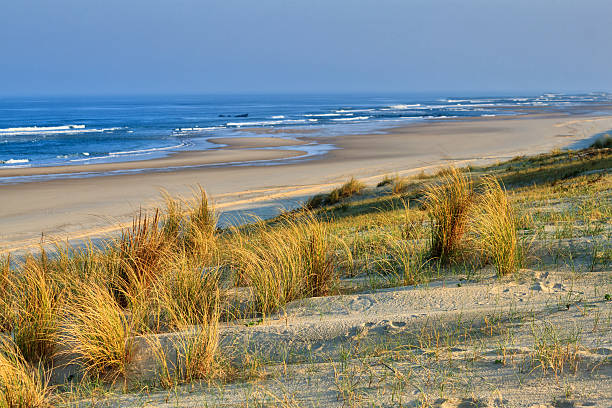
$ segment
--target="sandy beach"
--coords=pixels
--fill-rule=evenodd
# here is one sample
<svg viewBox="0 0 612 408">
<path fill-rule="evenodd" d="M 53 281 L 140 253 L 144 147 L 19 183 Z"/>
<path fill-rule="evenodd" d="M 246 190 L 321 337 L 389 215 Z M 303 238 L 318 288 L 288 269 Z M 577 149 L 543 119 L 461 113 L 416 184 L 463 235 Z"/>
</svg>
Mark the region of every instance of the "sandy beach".
<svg viewBox="0 0 612 408">
<path fill-rule="evenodd" d="M 612 117 L 605 115 L 610 109 L 599 114 L 531 114 L 518 116 L 430 122 L 389 129 L 386 133 L 324 137 L 315 137 L 306 132 L 293 134 L 287 139 L 269 136 L 260 128 L 256 138 L 245 128 L 245 137 L 211 139 L 220 148 L 201 152 L 185 152 L 154 160 L 92 165 L 37 168 L 17 168 L 0 170 L 0 177 L 64 175 L 56 179 L 0 185 L 0 253 L 35 247 L 44 235 L 44 241 L 93 238 L 117 231 L 141 206 L 148 208 L 159 204 L 161 188 L 177 194 L 187 194 L 196 183 L 205 188 L 228 220 L 249 211 L 263 217 L 273 215 L 282 207 L 290 207 L 316 193 L 328 189 L 352 176 L 371 183 L 388 173 L 410 174 L 447 165 L 479 164 L 571 146 L 612 128 Z M 303 158 L 308 144 L 331 144 L 337 148 L 322 155 Z M 82 172 L 93 173 L 94 177 L 79 177 Z M 274 165 L 261 165 L 271 160 Z"/>
</svg>

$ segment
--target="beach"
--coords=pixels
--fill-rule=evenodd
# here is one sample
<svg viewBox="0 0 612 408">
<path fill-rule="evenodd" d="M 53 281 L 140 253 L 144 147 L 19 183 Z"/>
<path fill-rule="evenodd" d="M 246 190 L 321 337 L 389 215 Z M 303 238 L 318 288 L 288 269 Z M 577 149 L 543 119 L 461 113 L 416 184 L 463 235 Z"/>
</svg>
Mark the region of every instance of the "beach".
<svg viewBox="0 0 612 408">
<path fill-rule="evenodd" d="M 314 136 L 308 132 L 296 132 L 289 138 L 272 137 L 277 130 L 271 129 L 267 136 L 265 128 L 258 128 L 256 138 L 244 128 L 245 136 L 209 140 L 220 147 L 206 151 L 181 152 L 154 160 L 67 166 L 0 169 L 0 179 L 16 177 L 15 181 L 34 180 L 0 185 L 0 253 L 34 248 L 42 241 L 97 238 L 117 232 L 140 208 L 149 209 L 161 205 L 160 191 L 164 189 L 173 194 L 188 194 L 198 183 L 206 190 L 224 216 L 223 222 L 231 222 L 250 213 L 265 217 L 275 215 L 281 208 L 291 208 L 318 192 L 328 190 L 351 177 L 356 177 L 367 183 L 374 183 L 387 174 L 411 175 L 422 171 L 430 172 L 441 166 L 491 163 L 522 155 L 530 155 L 575 146 L 596 135 L 612 129 L 612 108 L 600 105 L 596 114 L 578 110 L 574 113 L 533 113 L 515 116 L 420 122 L 375 133 L 328 137 Z M 308 147 L 332 144 L 333 148 L 321 155 L 307 155 Z"/>
</svg>

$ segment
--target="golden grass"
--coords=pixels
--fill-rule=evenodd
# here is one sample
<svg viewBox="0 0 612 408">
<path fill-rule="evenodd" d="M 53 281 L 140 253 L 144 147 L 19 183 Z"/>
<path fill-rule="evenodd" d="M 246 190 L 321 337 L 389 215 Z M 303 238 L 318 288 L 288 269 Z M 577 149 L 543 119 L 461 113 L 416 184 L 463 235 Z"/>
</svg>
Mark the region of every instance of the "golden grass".
<svg viewBox="0 0 612 408">
<path fill-rule="evenodd" d="M 499 276 L 507 275 L 517 271 L 520 264 L 519 254 L 520 256 L 517 228 L 518 219 L 510 202 L 503 184 L 497 179 L 493 177 L 485 177 L 482 182 L 483 190 L 478 203 L 478 213 L 475 219 L 475 230 L 478 237 L 478 241 L 486 259 L 491 261 L 495 267 Z"/>
<path fill-rule="evenodd" d="M 471 176 L 454 168 L 449 168 L 440 172 L 441 182 L 437 184 L 430 184 L 425 193 L 425 206 L 431 222 L 432 228 L 430 241 L 431 245 L 430 257 L 447 262 L 459 247 L 467 229 L 469 212 L 473 203 L 473 187 Z"/>
<path fill-rule="evenodd" d="M 1 279 L 2 293 L 1 303 L 3 312 L 7 313 L 3 317 L 5 329 L 12 332 L 13 337 L 22 354 L 27 361 L 38 364 L 41 360 L 48 360 L 53 355 L 58 336 L 59 319 L 61 303 L 63 298 L 61 290 L 49 277 L 48 262 L 44 250 L 38 260 L 28 255 L 20 271 L 10 269 L 8 265 L 4 267 Z"/>
<path fill-rule="evenodd" d="M 160 215 L 158 209 L 152 215 L 148 215 L 142 211 L 136 216 L 130 229 L 124 230 L 120 239 L 117 244 L 117 248 L 120 259 L 119 276 L 125 285 L 124 289 L 130 293 L 140 287 L 146 288 L 157 279 L 158 275 L 162 272 L 166 257 L 170 249 L 170 243 L 160 225 Z"/>
<path fill-rule="evenodd" d="M 53 362 L 51 358 L 65 341 L 86 374 L 111 382 L 129 373 L 133 337 L 175 331 L 173 366 L 162 374 L 162 383 L 170 386 L 197 379 L 208 380 L 224 374 L 218 347 L 219 311 L 235 310 L 224 293 L 225 285 L 238 281 L 252 290 L 255 313 L 270 314 L 295 299 L 332 294 L 342 273 L 363 276 L 378 272 L 390 278 L 388 285 L 420 283 L 442 270 L 455 271 L 463 266 L 468 276 L 474 268 L 469 264 L 442 265 L 431 260 L 449 260 L 472 239 L 501 275 L 513 273 L 522 261 L 516 227 L 520 225 L 533 230 L 542 225 L 542 214 L 518 222 L 513 205 L 527 205 L 530 201 L 610 193 L 610 179 L 600 175 L 610 159 L 606 149 L 593 153 L 592 149 L 579 154 L 565 153 L 512 161 L 513 171 L 507 170 L 508 163 L 474 171 L 503 175 L 517 193 L 508 197 L 501 181 L 486 177 L 475 195 L 470 174 L 456 169 L 444 169 L 436 182 L 427 187 L 422 208 L 400 206 L 405 195 L 376 195 L 338 207 L 321 208 L 316 215 L 306 210 L 282 215 L 276 219 L 222 231 L 217 229 L 217 216 L 203 188 L 197 187 L 191 199 L 174 198 L 164 192 L 165 210 L 137 214 L 132 225 L 118 238 L 110 238 L 101 245 L 89 244 L 82 248 L 58 247 L 54 255 L 31 256 L 18 263 L 0 258 L 0 328 L 14 338 L 27 372 L 36 375 L 28 366 Z M 610 218 L 609 205 L 585 199 L 571 221 L 581 221 L 593 236 L 603 235 L 598 226 Z M 360 192 L 364 186 L 353 178 L 332 194 L 340 200 Z M 542 354 L 533 357 L 545 367 L 560 367 L 554 353 L 541 346 Z M 547 180 L 527 190 L 524 183 L 539 179 Z M 392 179 L 394 191 L 404 190 L 397 177 Z M 321 201 L 328 205 L 328 195 L 322 195 Z M 570 357 L 561 360 L 573 365 Z"/>
<path fill-rule="evenodd" d="M 65 351 L 76 356 L 74 362 L 82 365 L 85 374 L 93 377 L 111 381 L 115 381 L 120 376 L 125 376 L 131 357 L 133 343 L 131 325 L 125 312 L 107 288 L 84 283 L 65 308 L 66 319 L 63 340 L 70 347 Z"/>
<path fill-rule="evenodd" d="M 44 376 L 40 371 L 33 368 L 25 359 L 17 346 L 11 339 L 4 335 L 0 335 L 0 407 L 11 408 L 42 408 L 51 407 L 51 390 Z"/>
<path fill-rule="evenodd" d="M 312 197 L 305 203 L 305 208 L 312 210 L 327 205 L 333 205 L 338 203 L 343 200 L 351 197 L 362 192 L 366 188 L 366 185 L 353 177 L 340 187 L 333 190 L 328 194 L 319 194 Z"/>
<path fill-rule="evenodd" d="M 409 189 L 410 187 L 410 183 L 408 179 L 404 177 L 395 176 L 393 183 L 392 192 L 394 194 L 402 194 L 406 193 Z"/>
<path fill-rule="evenodd" d="M 361 192 L 365 188 L 365 184 L 354 178 L 352 178 L 340 187 L 331 191 L 328 197 L 328 204 L 334 204 L 344 199 L 349 198 Z"/>
<path fill-rule="evenodd" d="M 578 369 L 580 361 L 579 354 L 580 349 L 579 338 L 579 333 L 574 330 L 563 334 L 563 329 L 546 322 L 544 324 L 532 327 L 532 333 L 534 340 L 533 350 L 530 356 L 532 366 L 536 369 L 538 368 L 545 374 L 550 371 L 556 376 L 563 373 L 566 369 L 570 369 L 575 373 Z"/>
<path fill-rule="evenodd" d="M 192 259 L 185 252 L 174 256 L 172 263 L 173 267 L 160 279 L 156 289 L 156 296 L 161 306 L 164 319 L 171 328 L 176 328 L 186 324 L 196 325 L 208 323 L 219 308 L 220 296 L 220 290 L 219 286 L 220 274 L 218 267 L 204 266 Z"/>
<path fill-rule="evenodd" d="M 326 295 L 336 279 L 335 267 L 336 261 L 327 224 L 310 214 L 286 219 L 276 229 L 262 227 L 257 231 L 257 240 L 251 240 L 244 236 L 234 251 L 237 271 L 254 290 L 258 311 L 265 314 L 275 311 L 291 300 L 305 297 Z"/>
<path fill-rule="evenodd" d="M 223 368 L 218 360 L 218 348 L 219 336 L 218 331 L 221 297 L 219 287 L 219 275 L 216 269 L 205 270 L 190 264 L 187 259 L 177 260 L 177 270 L 160 282 L 157 295 L 171 330 L 179 331 L 180 335 L 174 340 L 172 345 L 176 351 L 176 358 L 172 361 L 154 336 L 149 336 L 149 343 L 157 356 L 160 368 L 159 377 L 160 385 L 168 389 L 179 384 L 196 380 L 210 380 L 223 375 Z"/>
</svg>

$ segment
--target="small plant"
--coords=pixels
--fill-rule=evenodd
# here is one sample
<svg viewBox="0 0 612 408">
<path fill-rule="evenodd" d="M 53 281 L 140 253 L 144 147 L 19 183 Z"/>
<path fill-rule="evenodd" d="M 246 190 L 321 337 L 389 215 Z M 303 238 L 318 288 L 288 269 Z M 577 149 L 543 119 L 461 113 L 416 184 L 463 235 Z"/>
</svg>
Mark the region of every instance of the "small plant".
<svg viewBox="0 0 612 408">
<path fill-rule="evenodd" d="M 162 223 L 162 228 L 164 233 L 168 238 L 178 240 L 184 227 L 185 222 L 183 204 L 181 200 L 171 196 L 167 191 L 163 190 L 161 193 L 166 206 L 166 210 L 163 216 Z"/>
<path fill-rule="evenodd" d="M 508 199 L 504 186 L 496 178 L 488 177 L 483 180 L 483 193 L 479 201 L 479 211 L 475 223 L 475 229 L 478 234 L 480 246 L 486 258 L 492 261 L 500 277 L 517 271 L 520 263 L 519 258 L 520 254 L 517 230 L 517 217 Z"/>
<path fill-rule="evenodd" d="M 48 386 L 43 374 L 29 365 L 14 342 L 9 338 L 0 334 L 0 406 L 8 408 L 43 408 L 52 407 L 51 400 L 51 390 Z"/>
<path fill-rule="evenodd" d="M 604 134 L 595 141 L 591 146 L 593 148 L 597 149 L 612 148 L 612 137 L 608 134 Z"/>
<path fill-rule="evenodd" d="M 534 349 L 531 357 L 533 368 L 540 368 L 545 375 L 550 369 L 556 376 L 563 373 L 565 368 L 569 367 L 576 373 L 579 363 L 579 332 L 571 332 L 565 335 L 561 334 L 560 329 L 547 322 L 543 326 L 533 327 L 532 332 L 534 339 Z"/>
<path fill-rule="evenodd" d="M 327 198 L 327 204 L 337 204 L 340 200 L 348 198 L 360 193 L 366 187 L 363 183 L 354 178 L 352 178 L 340 187 L 330 192 Z"/>
<path fill-rule="evenodd" d="M 394 194 L 403 194 L 407 192 L 410 186 L 410 184 L 407 178 L 396 176 L 393 181 L 393 185 L 392 192 Z"/>
<path fill-rule="evenodd" d="M 389 175 L 385 175 L 384 177 L 377 185 L 378 188 L 383 187 L 387 185 L 392 185 L 394 181 L 394 178 Z"/>
<path fill-rule="evenodd" d="M 425 206 L 430 219 L 432 228 L 430 242 L 431 246 L 430 257 L 444 261 L 448 260 L 458 248 L 467 229 L 468 217 L 473 201 L 473 186 L 470 176 L 454 168 L 444 169 L 439 172 L 442 179 L 440 184 L 431 184 L 425 193 Z"/>
<path fill-rule="evenodd" d="M 309 210 L 313 210 L 321 207 L 324 206 L 327 200 L 327 195 L 325 194 L 317 194 L 317 195 L 310 197 L 307 201 L 304 206 L 305 209 Z"/>
</svg>

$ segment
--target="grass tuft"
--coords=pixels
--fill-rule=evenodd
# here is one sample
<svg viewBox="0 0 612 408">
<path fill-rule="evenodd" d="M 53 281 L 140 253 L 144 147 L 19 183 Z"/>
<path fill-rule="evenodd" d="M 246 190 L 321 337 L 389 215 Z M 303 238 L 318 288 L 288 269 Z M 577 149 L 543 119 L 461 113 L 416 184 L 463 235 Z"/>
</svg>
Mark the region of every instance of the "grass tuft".
<svg viewBox="0 0 612 408">
<path fill-rule="evenodd" d="M 125 376 L 131 359 L 132 345 L 132 332 L 129 320 L 125 313 L 113 296 L 107 289 L 96 285 L 89 285 L 83 284 L 79 291 L 73 295 L 72 300 L 66 307 L 66 316 L 64 340 L 69 346 L 68 353 L 76 355 L 75 362 L 81 364 L 86 375 L 113 382 L 120 376 Z"/>
<path fill-rule="evenodd" d="M 20 271 L 12 270 L 7 262 L 1 277 L 2 295 L 1 303 L 3 312 L 7 313 L 2 318 L 5 329 L 11 333 L 24 358 L 31 363 L 36 363 L 49 360 L 53 355 L 58 336 L 58 331 L 62 298 L 61 289 L 51 281 L 49 271 L 49 263 L 44 250 L 39 258 L 27 257 Z"/>
<path fill-rule="evenodd" d="M 265 314 L 275 311 L 292 300 L 306 297 L 326 295 L 336 278 L 334 267 L 336 262 L 327 225 L 310 214 L 300 217 L 285 219 L 279 227 L 274 229 L 260 228 L 257 232 L 257 239 L 250 240 L 239 240 L 242 244 L 236 247 L 234 252 L 239 275 L 244 277 L 245 281 L 253 287 L 258 311 Z"/>
<path fill-rule="evenodd" d="M 8 408 L 43 408 L 52 407 L 51 400 L 51 390 L 42 373 L 30 366 L 15 343 L 8 336 L 0 335 L 0 406 Z"/>
<path fill-rule="evenodd" d="M 595 141 L 591 146 L 593 148 L 597 149 L 612 148 L 612 137 L 608 134 L 604 134 Z"/>
<path fill-rule="evenodd" d="M 120 298 L 123 292 L 132 296 L 147 289 L 151 284 L 155 282 L 163 270 L 171 247 L 171 243 L 161 226 L 160 213 L 157 209 L 151 216 L 142 211 L 135 217 L 131 228 L 123 231 L 120 240 L 115 244 L 119 257 L 119 283 L 118 300 L 125 306 L 125 299 Z"/>
<path fill-rule="evenodd" d="M 397 195 L 406 193 L 410 187 L 410 183 L 408 179 L 404 177 L 396 176 L 393 182 L 392 193 Z"/>
<path fill-rule="evenodd" d="M 479 201 L 479 212 L 476 217 L 475 224 L 475 229 L 478 234 L 478 240 L 486 259 L 491 261 L 495 267 L 499 276 L 511 274 L 518 270 L 520 263 L 519 254 L 520 256 L 517 228 L 518 220 L 514 210 L 509 201 L 505 188 L 499 180 L 493 177 L 485 177 L 482 183 L 483 191 Z"/>
<path fill-rule="evenodd" d="M 335 204 L 344 199 L 349 198 L 357 194 L 361 193 L 365 186 L 362 182 L 354 178 L 352 178 L 340 187 L 334 190 L 329 194 L 328 199 L 328 204 Z"/>
<path fill-rule="evenodd" d="M 469 212 L 472 206 L 473 198 L 473 187 L 471 176 L 454 168 L 440 170 L 441 183 L 430 185 L 425 192 L 425 206 L 429 216 L 432 230 L 430 241 L 431 246 L 430 253 L 431 258 L 447 261 L 457 250 L 467 229 Z"/>
</svg>

